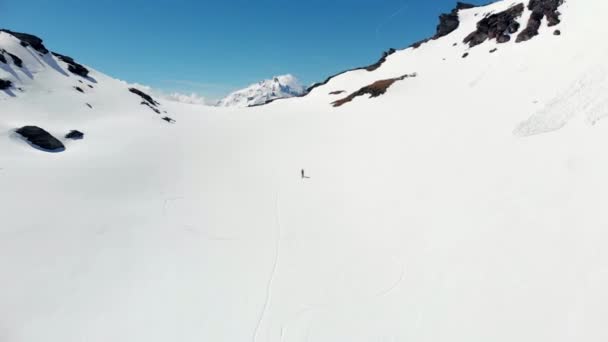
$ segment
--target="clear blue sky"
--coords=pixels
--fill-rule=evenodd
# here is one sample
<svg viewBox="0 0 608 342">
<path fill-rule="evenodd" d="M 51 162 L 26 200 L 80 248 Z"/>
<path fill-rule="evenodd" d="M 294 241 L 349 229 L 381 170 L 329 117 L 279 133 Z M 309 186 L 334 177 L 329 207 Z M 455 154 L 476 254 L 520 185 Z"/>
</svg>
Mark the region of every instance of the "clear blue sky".
<svg viewBox="0 0 608 342">
<path fill-rule="evenodd" d="M 120 79 L 145 84 L 168 91 L 196 92 L 208 97 L 218 97 L 230 91 L 278 74 L 292 73 L 307 84 L 321 80 L 334 73 L 353 67 L 366 65 L 376 61 L 381 52 L 391 47 L 399 48 L 433 34 L 440 13 L 450 11 L 457 0 L 180 0 L 0 0 L 0 27 L 35 34 L 44 39 L 48 48 L 72 56 L 77 60 Z M 471 0 L 470 3 L 481 4 L 489 1 Z"/>
</svg>

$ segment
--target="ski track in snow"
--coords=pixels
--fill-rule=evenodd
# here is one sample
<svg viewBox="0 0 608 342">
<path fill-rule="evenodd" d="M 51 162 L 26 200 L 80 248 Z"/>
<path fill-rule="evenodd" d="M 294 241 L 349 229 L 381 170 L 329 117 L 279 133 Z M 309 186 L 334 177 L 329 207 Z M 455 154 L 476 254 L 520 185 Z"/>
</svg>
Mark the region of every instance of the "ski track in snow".
<svg viewBox="0 0 608 342">
<path fill-rule="evenodd" d="M 275 214 L 275 220 L 277 229 L 277 233 L 275 245 L 275 255 L 271 272 L 267 286 L 265 300 L 262 311 L 258 320 L 254 333 L 253 338 L 253 342 L 257 341 L 259 332 L 262 324 L 267 314 L 271 299 L 272 299 L 272 290 L 278 267 L 280 256 L 280 250 L 282 230 L 280 216 L 280 203 L 279 190 L 278 188 L 276 193 Z"/>
</svg>

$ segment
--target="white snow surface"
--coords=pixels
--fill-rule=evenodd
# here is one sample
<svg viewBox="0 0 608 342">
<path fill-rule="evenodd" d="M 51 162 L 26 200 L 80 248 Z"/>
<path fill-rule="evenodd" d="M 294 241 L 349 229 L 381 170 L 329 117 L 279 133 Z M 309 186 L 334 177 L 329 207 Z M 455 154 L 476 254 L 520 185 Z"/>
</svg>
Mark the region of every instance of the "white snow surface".
<svg viewBox="0 0 608 342">
<path fill-rule="evenodd" d="M 246 88 L 234 92 L 222 99 L 218 101 L 217 106 L 224 107 L 247 107 L 261 105 L 273 100 L 293 97 L 303 95 L 306 91 L 305 87 L 301 84 L 297 78 L 292 75 L 289 74 L 285 75 L 277 76 L 270 79 L 261 81 Z"/>
<path fill-rule="evenodd" d="M 603 342 L 608 340 L 608 209 L 608 121 L 608 44 L 604 44 L 608 29 L 600 16 L 608 11 L 608 1 L 576 0 L 562 5 L 561 37 L 544 25 L 539 36 L 528 42 L 499 44 L 492 41 L 468 50 L 461 42 L 484 13 L 507 8 L 512 0 L 461 12 L 462 26 L 447 37 L 395 53 L 376 71 L 355 70 L 337 77 L 305 96 L 247 109 L 197 106 L 160 100 L 160 109 L 177 121 L 169 125 L 127 91 L 128 85 L 91 69 L 93 82 L 67 73 L 65 63 L 20 46 L 12 36 L 0 32 L 0 47 L 23 58 L 26 69 L 0 63 L 0 78 L 14 80 L 16 88 L 0 94 L 0 342 L 58 342 L 211 341 L 215 342 L 458 341 Z M 328 95 L 337 89 L 352 92 L 372 82 L 415 72 L 419 76 L 394 83 L 382 97 L 359 97 L 337 109 L 329 104 L 344 95 Z M 48 153 L 32 148 L 13 132 L 23 125 L 39 125 L 66 143 L 63 153 Z M 66 141 L 62 136 L 74 128 L 86 133 L 82 141 Z M 77 93 L 78 79 L 95 87 Z M 299 177 L 302 168 L 311 179 Z"/>
</svg>

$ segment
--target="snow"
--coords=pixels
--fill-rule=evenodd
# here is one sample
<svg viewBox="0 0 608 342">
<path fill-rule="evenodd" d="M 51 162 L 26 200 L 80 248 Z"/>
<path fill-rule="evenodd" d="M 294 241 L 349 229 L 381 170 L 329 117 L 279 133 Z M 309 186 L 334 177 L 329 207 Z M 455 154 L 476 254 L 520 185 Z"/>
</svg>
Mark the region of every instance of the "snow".
<svg viewBox="0 0 608 342">
<path fill-rule="evenodd" d="M 272 79 L 261 81 L 246 88 L 234 92 L 219 101 L 217 105 L 221 107 L 247 107 L 261 105 L 273 100 L 293 97 L 303 95 L 307 89 L 292 75 L 288 74 L 274 77 Z"/>
<path fill-rule="evenodd" d="M 608 181 L 606 81 L 608 46 L 601 44 L 608 32 L 598 16 L 608 10 L 606 1 L 578 0 L 562 5 L 562 36 L 552 36 L 553 28 L 543 27 L 539 36 L 522 44 L 488 42 L 471 49 L 460 43 L 483 13 L 508 7 L 509 1 L 461 12 L 462 27 L 445 38 L 393 54 L 376 72 L 354 71 L 337 77 L 305 96 L 252 108 L 220 108 L 157 100 L 176 124 L 167 124 L 126 89 L 130 86 L 91 69 L 92 82 L 66 72 L 66 65 L 49 56 L 42 58 L 1 32 L 0 47 L 23 58 L 28 70 L 0 65 L 0 78 L 13 80 L 24 91 L 0 92 L 0 340 L 9 342 L 136 341 L 535 341 L 607 341 L 605 318 L 608 313 L 608 231 Z M 74 128 L 86 133 L 83 141 L 64 140 L 66 152 L 50 154 L 32 148 L 12 133 L 15 128 L 34 123 L 60 138 Z M 359 97 L 337 109 L 329 103 L 370 83 L 414 72 L 419 76 L 394 83 L 385 95 L 371 99 Z M 85 95 L 74 91 L 79 79 L 95 88 L 83 87 Z M 302 180 L 301 168 L 312 178 Z M 348 91 L 340 95 L 328 95 L 335 90 Z"/>
</svg>

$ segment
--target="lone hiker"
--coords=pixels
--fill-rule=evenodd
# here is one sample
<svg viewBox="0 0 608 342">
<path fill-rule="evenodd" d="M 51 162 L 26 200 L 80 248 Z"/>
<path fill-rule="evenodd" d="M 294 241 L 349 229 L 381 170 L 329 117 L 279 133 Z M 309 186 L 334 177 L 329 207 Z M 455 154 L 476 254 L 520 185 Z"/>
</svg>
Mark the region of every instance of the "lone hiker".
<svg viewBox="0 0 608 342">
<path fill-rule="evenodd" d="M 303 168 L 301 171 L 301 175 L 302 179 L 308 179 L 311 178 L 305 175 L 305 171 Z"/>
</svg>

